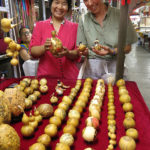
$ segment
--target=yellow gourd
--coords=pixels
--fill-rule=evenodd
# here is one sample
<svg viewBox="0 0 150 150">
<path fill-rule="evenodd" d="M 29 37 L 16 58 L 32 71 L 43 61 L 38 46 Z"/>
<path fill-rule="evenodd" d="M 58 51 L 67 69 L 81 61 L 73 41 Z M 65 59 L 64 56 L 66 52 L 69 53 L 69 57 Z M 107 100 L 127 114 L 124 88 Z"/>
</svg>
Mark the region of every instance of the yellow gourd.
<svg viewBox="0 0 150 150">
<path fill-rule="evenodd" d="M 134 119 L 130 118 L 125 118 L 123 122 L 123 124 L 126 129 L 133 128 L 135 127 L 135 123 Z"/>
<path fill-rule="evenodd" d="M 126 131 L 126 135 L 131 137 L 135 140 L 139 139 L 138 138 L 138 131 L 134 128 L 130 128 Z"/>
<path fill-rule="evenodd" d="M 129 112 L 133 110 L 133 107 L 131 103 L 124 103 L 123 105 L 123 109 L 125 112 Z"/>
<path fill-rule="evenodd" d="M 121 138 L 119 142 L 119 144 L 120 150 L 135 150 L 136 148 L 136 144 L 134 140 L 132 140 L 134 139 L 128 136 L 125 136 L 121 137 Z"/>
</svg>

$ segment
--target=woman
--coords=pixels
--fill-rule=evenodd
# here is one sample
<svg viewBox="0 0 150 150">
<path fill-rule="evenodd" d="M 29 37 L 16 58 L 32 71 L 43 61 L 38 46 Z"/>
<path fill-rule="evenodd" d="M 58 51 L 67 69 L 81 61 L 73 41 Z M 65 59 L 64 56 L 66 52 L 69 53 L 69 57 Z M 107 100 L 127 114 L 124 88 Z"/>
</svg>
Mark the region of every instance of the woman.
<svg viewBox="0 0 150 150">
<path fill-rule="evenodd" d="M 20 62 L 22 75 L 24 75 L 24 72 L 22 68 L 22 64 L 26 61 L 30 59 L 31 59 L 31 57 L 29 53 L 29 46 L 32 34 L 31 33 L 29 28 L 27 27 L 22 27 L 19 32 L 20 34 L 21 43 L 20 46 L 21 44 L 20 57 Z"/>
<path fill-rule="evenodd" d="M 116 58 L 118 39 L 119 22 L 120 14 L 120 10 L 109 6 L 108 4 L 104 3 L 103 4 L 103 0 L 84 0 L 84 4 L 85 4 L 88 10 L 88 13 L 83 16 L 82 17 L 79 22 L 78 32 L 77 37 L 77 45 L 81 42 L 86 45 L 89 49 L 88 60 L 85 69 L 84 73 L 83 78 L 90 77 L 91 77 L 95 79 L 101 78 L 107 71 L 107 67 L 109 72 L 114 73 L 116 72 Z M 131 22 L 129 18 L 128 22 L 127 33 L 127 37 L 125 49 L 124 48 L 125 53 L 129 53 L 131 49 L 131 44 L 136 42 L 137 40 L 136 32 L 135 32 Z M 93 48 L 95 40 L 98 40 L 100 44 L 101 48 L 101 50 L 97 50 Z"/>
<path fill-rule="evenodd" d="M 76 23 L 73 23 L 65 19 L 65 15 L 68 13 L 71 8 L 71 0 L 51 0 L 50 2 L 51 16 L 48 20 L 37 22 L 35 28 L 34 28 L 32 37 L 30 45 L 31 49 L 31 55 L 35 57 L 39 57 L 40 59 L 38 70 L 38 76 L 44 75 L 48 75 L 51 77 L 55 78 L 76 79 L 78 74 L 78 69 L 76 65 L 76 62 L 79 56 L 78 57 L 78 52 L 79 51 L 75 50 L 76 46 L 77 26 L 78 27 Z M 63 47 L 62 51 L 54 55 L 50 52 L 51 40 L 50 41 L 51 35 L 51 31 L 52 31 L 55 30 L 57 34 L 57 38 L 59 38 L 62 42 Z"/>
</svg>

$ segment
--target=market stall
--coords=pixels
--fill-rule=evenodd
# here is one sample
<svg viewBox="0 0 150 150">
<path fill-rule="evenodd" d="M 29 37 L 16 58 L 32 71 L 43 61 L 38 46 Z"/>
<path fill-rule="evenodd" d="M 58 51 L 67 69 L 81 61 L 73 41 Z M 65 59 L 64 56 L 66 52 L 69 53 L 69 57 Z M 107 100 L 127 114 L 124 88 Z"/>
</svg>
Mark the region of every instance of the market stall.
<svg viewBox="0 0 150 150">
<path fill-rule="evenodd" d="M 88 111 L 88 106 L 90 102 L 90 101 L 94 95 L 97 81 L 95 80 L 92 85 L 92 89 L 90 98 L 89 99 L 88 103 L 83 113 L 82 114 L 79 125 L 76 132 L 73 146 L 71 146 L 71 149 L 77 150 L 78 149 L 82 150 L 88 147 L 91 147 L 95 149 L 95 150 L 100 149 L 106 149 L 108 145 L 109 140 L 108 136 L 107 123 L 107 117 L 108 113 L 107 110 L 108 98 L 107 94 L 108 90 L 107 84 L 105 89 L 106 89 L 103 102 L 101 114 L 100 125 L 99 124 L 97 135 L 94 141 L 95 142 L 85 142 L 83 138 L 82 137 L 82 131 L 84 127 L 85 129 L 85 121 L 88 116 L 89 112 Z M 126 82 L 126 86 L 130 96 L 131 96 L 131 102 L 133 105 L 133 111 L 135 115 L 136 129 L 138 130 L 139 136 L 138 141 L 137 139 L 136 146 L 137 144 L 136 150 L 149 150 L 150 132 L 149 134 L 150 128 L 149 126 L 150 122 L 150 114 L 148 109 L 141 95 L 135 82 Z M 37 139 L 40 135 L 44 133 L 44 129 L 45 127 L 49 122 L 49 118 L 45 119 L 43 119 L 41 124 L 40 124 L 32 137 L 28 138 L 24 138 L 21 133 L 21 128 L 23 124 L 20 117 L 20 119 L 14 119 L 19 121 L 16 121 L 11 122 L 11 124 L 14 127 L 18 134 L 20 138 L 21 142 L 21 150 L 27 150 L 32 144 L 36 143 Z M 121 106 L 119 99 L 118 89 L 116 85 L 114 86 L 113 87 L 115 100 L 114 102 L 116 110 L 116 128 L 117 144 L 115 149 L 119 149 L 118 143 L 120 138 L 125 135 L 125 129 L 123 125 L 123 122 L 125 115 Z M 49 89 L 47 93 L 41 96 L 41 97 L 32 107 L 32 109 L 25 111 L 28 116 L 31 110 L 33 111 L 35 106 L 38 106 L 43 103 L 47 103 L 50 104 L 50 96 L 54 91 L 55 93 L 55 88 L 58 80 L 47 77 L 48 85 Z M 47 149 L 55 149 L 56 143 L 58 143 L 59 139 L 63 132 L 63 128 L 66 124 L 66 122 L 68 118 L 66 118 L 63 122 L 59 129 L 56 137 L 52 138 L 50 145 Z M 3 90 L 11 84 L 14 83 L 19 83 L 19 79 L 11 79 L 3 81 L 0 85 L 0 89 Z M 63 95 L 68 95 L 72 87 L 74 87 L 76 82 L 75 80 L 62 80 L 63 83 L 70 86 L 70 88 L 65 91 Z M 58 96 L 59 100 L 57 104 L 53 105 L 54 111 L 58 106 L 58 105 L 62 100 L 63 96 Z M 77 96 L 73 101 L 73 103 L 71 107 L 75 105 L 77 98 L 82 90 L 82 88 L 81 88 Z M 83 79 L 82 82 L 82 86 L 84 82 L 84 80 Z"/>
</svg>

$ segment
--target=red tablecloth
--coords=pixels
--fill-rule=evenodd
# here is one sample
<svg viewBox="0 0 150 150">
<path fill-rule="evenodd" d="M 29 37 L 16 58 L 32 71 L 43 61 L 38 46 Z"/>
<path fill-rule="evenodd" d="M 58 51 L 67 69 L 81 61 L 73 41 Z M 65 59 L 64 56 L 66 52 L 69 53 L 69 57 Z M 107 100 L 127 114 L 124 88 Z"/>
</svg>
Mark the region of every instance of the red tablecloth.
<svg viewBox="0 0 150 150">
<path fill-rule="evenodd" d="M 150 139 L 150 113 L 141 95 L 135 82 L 126 82 L 126 86 L 128 90 L 131 97 L 131 102 L 133 105 L 133 110 L 135 115 L 136 125 L 136 129 L 138 130 L 139 134 L 139 139 L 137 142 L 137 146 L 136 150 L 150 150 L 150 145 L 149 147 Z M 88 116 L 88 104 L 82 115 L 78 129 L 75 137 L 75 141 L 72 147 L 70 148 L 73 150 L 82 150 L 87 147 L 91 147 L 95 149 L 96 150 L 106 150 L 108 143 L 107 119 L 107 105 L 108 101 L 107 94 L 107 85 L 106 88 L 106 93 L 104 98 L 104 102 L 102 107 L 101 120 L 98 133 L 97 134 L 96 141 L 92 143 L 87 143 L 83 140 L 82 135 L 82 130 L 85 126 L 85 120 Z M 20 122 L 10 124 L 15 128 L 19 135 L 21 140 L 21 150 L 26 150 L 30 147 L 29 146 L 36 142 L 37 138 L 43 133 L 45 126 L 49 123 L 49 119 L 44 119 L 41 125 L 39 125 L 37 130 L 32 138 L 23 138 L 20 132 L 21 126 L 22 128 L 22 123 Z M 125 130 L 123 126 L 124 114 L 122 107 L 119 101 L 118 89 L 115 85 L 114 88 L 115 103 L 116 109 L 116 123 L 117 128 L 116 132 L 117 136 L 117 144 L 121 136 L 125 135 Z M 37 103 L 33 105 L 32 109 L 36 106 L 40 105 L 42 103 L 50 103 L 49 98 L 50 100 L 50 96 L 54 91 L 57 81 L 57 80 L 48 78 L 48 80 L 49 92 L 41 97 L 41 99 L 37 101 Z M 66 123 L 67 118 L 66 118 L 59 130 L 57 138 L 53 138 L 48 149 L 54 150 L 55 146 L 58 141 L 60 136 L 62 135 L 62 131 L 63 127 Z M 12 79 L 4 82 L 0 84 L 0 89 L 4 89 L 5 88 L 10 84 L 15 82 L 19 82 L 19 80 L 17 79 Z M 76 81 L 68 80 L 62 80 L 65 85 L 69 85 L 72 87 L 74 86 Z M 93 96 L 95 91 L 96 81 L 94 81 L 92 90 L 91 95 L 91 99 Z M 64 95 L 68 95 L 71 89 L 67 89 L 64 93 Z M 115 149 L 119 150 L 118 144 Z M 61 101 L 62 97 L 59 97 L 59 102 Z M 54 105 L 54 109 L 58 108 Z M 27 114 L 30 112 L 26 110 Z"/>
</svg>

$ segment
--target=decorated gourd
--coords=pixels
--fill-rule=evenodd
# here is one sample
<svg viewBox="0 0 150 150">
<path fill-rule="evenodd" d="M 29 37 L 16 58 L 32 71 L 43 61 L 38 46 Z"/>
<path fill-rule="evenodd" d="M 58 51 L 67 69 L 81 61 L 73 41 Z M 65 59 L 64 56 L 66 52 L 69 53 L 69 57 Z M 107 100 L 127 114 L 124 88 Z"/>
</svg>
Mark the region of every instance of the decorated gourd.
<svg viewBox="0 0 150 150">
<path fill-rule="evenodd" d="M 8 88 L 6 89 L 5 89 L 3 97 L 2 101 L 3 99 L 3 103 L 4 102 L 7 104 L 11 112 L 14 116 L 19 116 L 22 112 L 23 114 L 23 112 L 25 108 L 25 97 L 22 91 L 19 90 L 15 88 Z"/>
<path fill-rule="evenodd" d="M 62 49 L 63 48 L 62 43 L 60 39 L 56 38 L 56 31 L 52 31 L 51 34 L 52 35 L 51 39 L 51 43 L 52 43 L 50 47 L 50 50 L 52 54 L 57 54 L 58 51 L 59 53 Z"/>
<path fill-rule="evenodd" d="M 66 133 L 61 136 L 59 141 L 61 142 L 59 143 L 63 143 L 69 145 L 67 146 L 71 146 L 74 142 L 74 139 L 72 135 L 68 133 Z"/>
<path fill-rule="evenodd" d="M 46 118 L 51 116 L 53 113 L 53 109 L 52 105 L 48 104 L 41 104 L 37 109 L 39 112 L 41 116 L 42 114 L 42 117 Z"/>
<path fill-rule="evenodd" d="M 10 110 L 7 105 L 7 104 L 2 101 L 2 98 L 0 98 L 0 124 L 3 123 L 9 123 L 11 120 L 11 114 Z"/>
<path fill-rule="evenodd" d="M 0 150 L 20 150 L 20 139 L 17 133 L 14 128 L 7 124 L 1 124 L 0 127 Z"/>
</svg>

